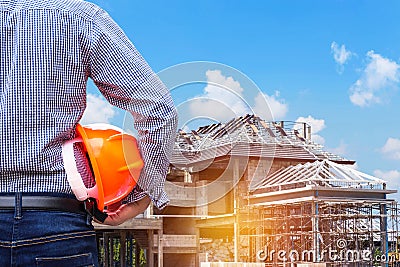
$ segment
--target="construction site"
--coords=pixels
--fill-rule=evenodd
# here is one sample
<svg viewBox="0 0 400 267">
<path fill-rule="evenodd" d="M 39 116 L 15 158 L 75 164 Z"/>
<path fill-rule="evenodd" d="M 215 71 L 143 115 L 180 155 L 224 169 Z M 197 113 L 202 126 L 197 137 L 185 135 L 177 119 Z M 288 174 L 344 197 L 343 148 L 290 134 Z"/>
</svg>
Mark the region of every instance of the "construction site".
<svg viewBox="0 0 400 267">
<path fill-rule="evenodd" d="M 390 195 L 397 192 L 396 188 L 388 188 L 383 177 L 374 177 L 355 169 L 355 161 L 325 151 L 323 147 L 311 140 L 312 128 L 304 122 L 271 122 L 254 115 L 245 115 L 226 122 L 207 125 L 194 130 L 178 132 L 165 188 L 171 201 L 169 206 L 160 211 L 150 206 L 141 216 L 116 227 L 96 225 L 101 266 L 192 266 L 196 267 L 221 266 L 243 267 L 270 266 L 400 266 L 399 237 L 399 206 Z"/>
</svg>

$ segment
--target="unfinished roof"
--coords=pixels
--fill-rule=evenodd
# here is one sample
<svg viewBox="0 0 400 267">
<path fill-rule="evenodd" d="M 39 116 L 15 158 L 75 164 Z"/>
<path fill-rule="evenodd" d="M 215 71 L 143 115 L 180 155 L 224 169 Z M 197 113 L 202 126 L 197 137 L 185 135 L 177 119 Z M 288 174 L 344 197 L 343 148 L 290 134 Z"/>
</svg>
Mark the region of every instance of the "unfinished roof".
<svg viewBox="0 0 400 267">
<path fill-rule="evenodd" d="M 338 164 L 328 160 L 311 162 L 283 168 L 275 172 L 268 175 L 257 184 L 252 184 L 250 190 L 252 193 L 253 204 L 262 205 L 267 205 L 293 202 L 309 200 L 326 199 L 339 202 L 343 201 L 356 200 L 356 199 L 365 201 L 369 199 L 376 201 L 381 200 L 386 202 L 386 194 L 395 193 L 396 191 L 387 189 L 385 181 L 367 174 L 360 172 L 342 164 Z"/>
<path fill-rule="evenodd" d="M 287 203 L 290 207 L 294 207 L 293 203 L 300 205 L 300 203 L 318 203 L 318 217 L 320 220 L 325 219 L 329 219 L 330 232 L 339 234 L 341 233 L 354 234 L 367 233 L 371 235 L 374 241 L 380 241 L 381 225 L 381 204 L 391 204 L 394 200 L 387 199 L 385 195 L 397 192 L 394 190 L 387 190 L 385 181 L 379 178 L 360 172 L 345 165 L 336 163 L 328 160 L 324 160 L 287 167 L 270 174 L 251 190 L 250 203 L 259 206 L 264 206 L 270 209 L 281 208 Z M 310 216 L 310 214 L 303 214 L 303 216 Z M 394 230 L 388 229 L 388 233 Z M 393 236 L 388 238 L 393 240 Z M 389 221 L 394 218 L 388 218 Z"/>
<path fill-rule="evenodd" d="M 328 160 L 323 160 L 310 163 L 300 164 L 283 168 L 275 172 L 270 174 L 257 185 L 254 185 L 258 191 L 268 191 L 269 188 L 273 188 L 278 186 L 282 191 L 286 188 L 301 187 L 308 185 L 311 186 L 341 187 L 345 188 L 384 189 L 386 181 L 358 171 L 345 165 L 338 164 Z"/>
<path fill-rule="evenodd" d="M 351 164 L 355 162 L 325 151 L 321 145 L 311 141 L 311 127 L 304 123 L 284 122 L 268 122 L 263 120 L 257 116 L 247 114 L 247 115 L 232 119 L 225 123 L 217 123 L 201 127 L 190 132 L 179 131 L 177 135 L 171 163 L 175 165 L 189 165 L 223 156 L 239 156 L 269 158 L 290 159 L 294 159 L 306 161 L 311 161 L 328 159 L 332 161 Z"/>
</svg>

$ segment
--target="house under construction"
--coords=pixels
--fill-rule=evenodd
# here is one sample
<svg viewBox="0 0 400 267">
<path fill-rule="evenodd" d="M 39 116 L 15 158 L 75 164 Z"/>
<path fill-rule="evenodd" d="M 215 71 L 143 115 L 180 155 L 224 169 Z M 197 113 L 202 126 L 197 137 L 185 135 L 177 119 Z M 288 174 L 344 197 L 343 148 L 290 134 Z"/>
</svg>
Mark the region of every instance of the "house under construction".
<svg viewBox="0 0 400 267">
<path fill-rule="evenodd" d="M 151 208 L 141 218 L 137 218 L 118 227 L 97 226 L 99 245 L 102 249 L 102 265 L 111 266 L 113 261 L 119 261 L 121 266 L 141 266 L 139 259 L 144 258 L 148 266 L 212 266 L 212 262 L 220 262 L 218 266 L 229 266 L 238 266 L 242 263 L 256 263 L 260 266 L 328 266 L 350 266 L 395 265 L 398 260 L 399 219 L 397 203 L 386 196 L 397 191 L 387 188 L 384 180 L 365 174 L 354 169 L 354 161 L 326 152 L 322 146 L 311 141 L 311 127 L 304 123 L 284 122 L 267 122 L 254 115 L 247 115 L 222 123 L 216 123 L 186 132 L 180 130 L 177 134 L 174 151 L 167 180 L 166 189 L 171 201 L 170 205 L 161 211 Z M 117 256 L 113 249 L 115 239 L 120 246 Z M 147 253 L 141 257 L 139 248 Z"/>
</svg>

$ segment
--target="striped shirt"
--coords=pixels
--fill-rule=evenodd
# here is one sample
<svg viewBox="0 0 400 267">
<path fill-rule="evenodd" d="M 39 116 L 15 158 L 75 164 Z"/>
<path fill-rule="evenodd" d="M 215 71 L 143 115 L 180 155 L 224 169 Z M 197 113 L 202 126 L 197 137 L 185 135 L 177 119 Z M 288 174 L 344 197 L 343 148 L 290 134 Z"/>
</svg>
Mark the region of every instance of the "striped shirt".
<svg viewBox="0 0 400 267">
<path fill-rule="evenodd" d="M 66 177 L 61 152 L 61 144 L 66 140 L 74 138 L 76 126 L 80 120 L 86 107 L 86 85 L 89 78 L 93 80 L 99 90 L 112 105 L 128 111 L 133 115 L 135 128 L 137 129 L 139 145 L 145 164 L 137 186 L 127 199 L 128 203 L 138 200 L 146 195 L 150 196 L 156 207 L 163 208 L 169 201 L 164 189 L 165 178 L 176 130 L 177 116 L 171 97 L 167 89 L 150 68 L 120 28 L 105 11 L 94 4 L 78 0 L 0 0 L 0 159 L 0 192 L 41 192 L 72 193 Z M 86 162 L 83 153 L 78 152 L 78 162 Z"/>
</svg>

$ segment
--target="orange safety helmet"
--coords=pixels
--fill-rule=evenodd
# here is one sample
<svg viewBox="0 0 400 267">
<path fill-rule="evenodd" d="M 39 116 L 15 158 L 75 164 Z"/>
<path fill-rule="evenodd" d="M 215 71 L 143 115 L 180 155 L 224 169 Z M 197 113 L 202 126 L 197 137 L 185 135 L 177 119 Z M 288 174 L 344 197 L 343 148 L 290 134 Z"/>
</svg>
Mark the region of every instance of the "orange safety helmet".
<svg viewBox="0 0 400 267">
<path fill-rule="evenodd" d="M 63 153 L 64 164 L 68 180 L 77 199 L 83 201 L 89 198 L 96 199 L 98 209 L 103 212 L 105 207 L 120 201 L 128 195 L 133 189 L 136 184 L 144 164 L 137 146 L 137 141 L 133 136 L 123 132 L 123 130 L 108 124 L 93 124 L 85 126 L 78 124 L 77 129 L 78 136 L 74 139 L 65 142 L 62 147 Z M 73 144 L 78 142 L 83 142 L 95 179 L 96 185 L 91 188 L 86 188 L 77 169 L 75 159 L 73 152 Z"/>
</svg>

